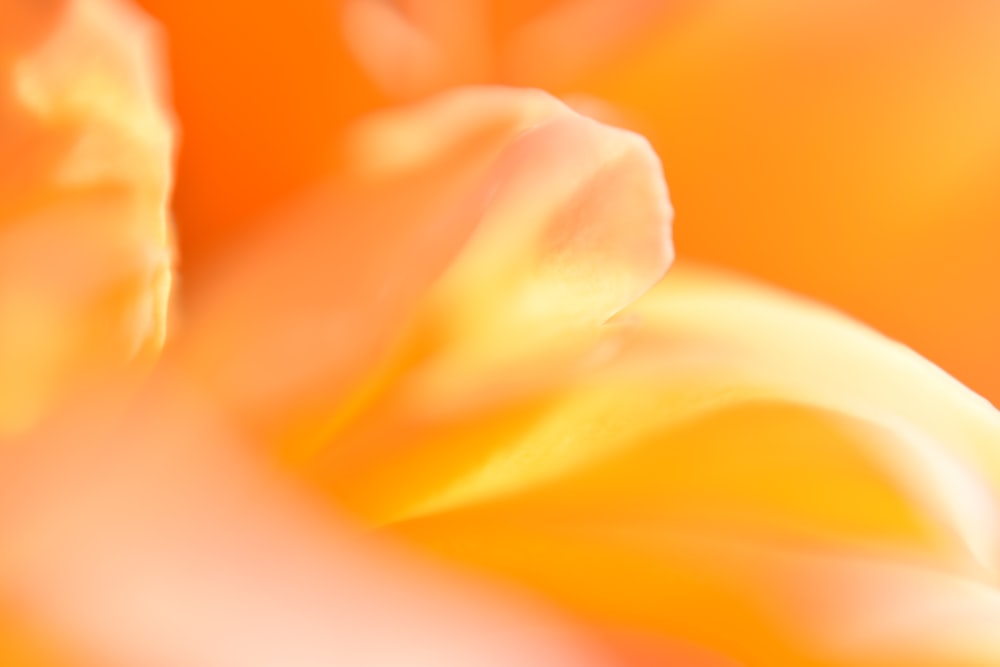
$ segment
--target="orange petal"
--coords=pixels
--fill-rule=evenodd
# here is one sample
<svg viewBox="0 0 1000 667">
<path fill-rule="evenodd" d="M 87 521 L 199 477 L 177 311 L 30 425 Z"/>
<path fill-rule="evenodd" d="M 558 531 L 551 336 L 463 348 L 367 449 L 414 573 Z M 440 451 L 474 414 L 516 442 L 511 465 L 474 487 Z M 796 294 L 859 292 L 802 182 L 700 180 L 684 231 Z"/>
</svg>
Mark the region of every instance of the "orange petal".
<svg viewBox="0 0 1000 667">
<path fill-rule="evenodd" d="M 349 121 L 386 101 L 353 60 L 339 34 L 335 8 L 338 0 L 298 0 L 292 4 L 237 0 L 140 0 L 140 4 L 162 24 L 168 36 L 172 82 L 178 117 L 185 133 L 179 158 L 175 204 L 180 246 L 186 270 L 198 270 L 266 219 L 263 214 L 327 172 L 337 138 Z"/>
<path fill-rule="evenodd" d="M 283 444 L 313 445 L 322 436 L 319 425 L 332 430 L 370 397 L 365 396 L 395 349 L 421 367 L 418 394 L 443 407 L 489 374 L 514 364 L 528 363 L 548 352 L 562 360 L 600 334 L 599 325 L 639 295 L 661 275 L 672 257 L 669 241 L 670 210 L 658 165 L 641 139 L 578 116 L 553 98 L 538 92 L 488 88 L 457 91 L 415 107 L 374 117 L 358 129 L 353 180 L 319 191 L 284 216 L 284 225 L 221 269 L 193 305 L 185 351 L 191 371 L 246 420 Z"/>
<path fill-rule="evenodd" d="M 9 598 L 17 600 L 21 618 L 49 636 L 55 649 L 100 664 L 219 666 L 248 664 L 279 667 L 291 665 L 565 666 L 611 665 L 604 649 L 530 598 L 436 566 L 384 540 L 366 535 L 293 488 L 187 388 L 163 374 L 131 407 L 124 419 L 111 418 L 103 397 L 94 396 L 51 421 L 3 455 L 0 516 L 6 550 L 0 569 L 0 582 Z"/>
<path fill-rule="evenodd" d="M 585 92 L 616 104 L 637 121 L 662 158 L 678 211 L 684 212 L 677 239 L 688 255 L 752 273 L 840 307 L 910 345 L 995 402 L 1000 402 L 1000 304 L 994 296 L 1000 277 L 994 249 L 1000 245 L 1000 198 L 995 184 L 1000 173 L 1000 43 L 1000 7 L 991 0 L 842 2 L 835 0 L 726 0 L 690 3 L 647 24 L 624 45 L 567 81 L 538 79 L 554 64 L 527 56 L 518 85 L 552 84 L 554 94 Z M 562 40 L 586 43 L 583 32 L 560 36 Z M 556 43 L 542 38 L 540 48 Z"/>
<path fill-rule="evenodd" d="M 159 93 L 156 33 L 144 18 L 112 0 L 74 0 L 47 17 L 48 29 L 31 42 L 29 48 L 0 63 L 3 86 L 0 101 L 0 367 L 4 367 L 4 382 L 0 384 L 0 434 L 29 426 L 54 399 L 86 378 L 156 354 L 163 341 L 170 279 L 171 247 L 166 208 L 170 185 L 173 129 Z M 37 17 L 31 12 L 13 15 L 14 20 L 33 22 Z"/>
</svg>

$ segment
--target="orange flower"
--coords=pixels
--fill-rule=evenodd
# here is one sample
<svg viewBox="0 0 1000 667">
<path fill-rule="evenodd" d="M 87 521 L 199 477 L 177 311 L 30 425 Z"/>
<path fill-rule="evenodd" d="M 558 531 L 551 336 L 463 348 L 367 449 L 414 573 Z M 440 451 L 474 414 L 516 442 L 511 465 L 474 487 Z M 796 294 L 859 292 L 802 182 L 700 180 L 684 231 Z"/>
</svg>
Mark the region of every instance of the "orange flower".
<svg viewBox="0 0 1000 667">
<path fill-rule="evenodd" d="M 384 86 L 401 95 L 443 94 L 369 116 L 345 134 L 346 155 L 339 168 L 305 165 L 299 175 L 320 176 L 224 252 L 203 256 L 180 304 L 175 338 L 145 382 L 120 371 L 141 347 L 154 356 L 161 341 L 169 271 L 165 226 L 171 132 L 156 87 L 148 25 L 115 0 L 73 0 L 36 12 L 17 2 L 0 7 L 27 29 L 2 34 L 11 114 L 33 112 L 35 133 L 6 133 L 1 168 L 15 163 L 9 145 L 40 165 L 31 180 L 15 174 L 0 206 L 35 244 L 20 247 L 3 295 L 17 305 L 44 293 L 54 317 L 32 324 L 31 309 L 0 312 L 2 331 L 38 330 L 12 339 L 10 359 L 28 359 L 0 396 L 0 414 L 13 414 L 20 433 L 0 447 L 0 525 L 7 548 L 0 566 L 4 664 L 276 665 L 668 665 L 964 666 L 999 662 L 1000 412 L 916 354 L 820 306 L 709 268 L 673 261 L 670 205 L 657 156 L 641 136 L 603 124 L 536 89 L 450 86 L 491 72 L 493 58 L 517 64 L 568 21 L 583 31 L 618 15 L 605 3 L 582 3 L 513 33 L 508 50 L 451 65 L 473 37 L 434 3 L 412 2 L 413 26 L 362 2 L 347 9 L 359 28 L 393 38 L 356 46 Z M 545 76 L 562 76 L 624 39 L 638 14 L 603 41 L 565 52 Z M 82 260 L 63 264 L 65 240 L 79 238 Z M 231 183 L 218 205 L 233 216 L 236 189 Z M 20 216 L 22 195 L 42 219 Z M 30 414 L 16 391 L 33 389 Z"/>
<path fill-rule="evenodd" d="M 413 95 L 456 83 L 491 82 L 542 87 L 559 95 L 595 97 L 615 105 L 615 119 L 649 137 L 663 162 L 681 218 L 677 242 L 686 255 L 739 269 L 834 304 L 919 350 L 996 403 L 1000 400 L 1000 308 L 993 296 L 1000 279 L 993 252 L 1000 242 L 1000 203 L 994 183 L 1000 170 L 1000 96 L 994 83 L 1000 71 L 1000 13 L 992 0 L 842 2 L 838 0 L 695 0 L 669 3 L 658 0 L 393 0 L 303 0 L 293 3 L 144 0 L 171 32 L 180 115 L 185 119 L 186 139 L 180 162 L 178 198 L 186 265 L 193 270 L 282 198 L 323 172 L 338 126 L 396 94 Z M 351 53 L 372 73 L 366 78 Z"/>
<path fill-rule="evenodd" d="M 281 222 L 202 286 L 188 322 L 187 366 L 253 432 L 357 517 L 453 562 L 540 591 L 630 659 L 665 665 L 680 647 L 699 647 L 693 664 L 720 654 L 742 664 L 968 664 L 995 659 L 999 648 L 988 629 L 995 622 L 1000 416 L 990 406 L 911 352 L 821 308 L 702 269 L 682 265 L 637 300 L 666 264 L 666 204 L 649 151 L 632 136 L 594 124 L 536 92 L 477 88 L 454 91 L 417 106 L 374 116 L 354 133 L 354 176 L 319 189 L 279 216 Z M 953 612 L 975 620 L 962 629 L 944 619 Z M 353 220 L 351 231 L 331 222 Z"/>
<path fill-rule="evenodd" d="M 361 29 L 347 40 L 383 87 L 393 95 L 409 95 L 457 81 L 491 80 L 542 87 L 560 95 L 593 95 L 618 107 L 617 122 L 628 122 L 648 134 L 662 159 L 684 220 L 678 240 L 688 255 L 745 270 L 841 306 L 912 345 L 997 402 L 1000 398 L 1000 307 L 992 296 L 1000 277 L 993 250 L 1000 244 L 1000 200 L 995 185 L 1000 169 L 1000 93 L 993 83 L 1000 73 L 1000 7 L 988 0 L 948 3 L 883 1 L 857 4 L 827 0 L 805 3 L 788 0 L 700 2 L 581 0 L 549 4 L 514 2 L 526 19 L 497 34 L 491 54 L 465 43 L 489 32 L 486 2 L 411 1 L 393 4 L 370 0 L 345 1 L 344 24 Z"/>
</svg>

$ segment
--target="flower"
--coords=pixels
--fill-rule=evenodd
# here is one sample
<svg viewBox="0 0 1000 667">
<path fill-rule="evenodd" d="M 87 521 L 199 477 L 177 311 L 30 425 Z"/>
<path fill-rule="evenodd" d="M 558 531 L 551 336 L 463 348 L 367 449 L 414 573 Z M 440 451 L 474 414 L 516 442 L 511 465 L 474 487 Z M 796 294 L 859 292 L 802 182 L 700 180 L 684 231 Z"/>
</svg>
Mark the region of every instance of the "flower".
<svg viewBox="0 0 1000 667">
<path fill-rule="evenodd" d="M 347 133 L 344 164 L 269 214 L 271 220 L 190 275 L 173 339 L 145 381 L 118 370 L 135 355 L 135 338 L 119 337 L 110 356 L 79 347 L 80 371 L 44 386 L 37 417 L 1 447 L 0 522 L 8 548 L 0 568 L 10 624 L 0 650 L 113 664 L 252 665 L 396 664 L 401 665 L 980 665 L 998 661 L 1000 414 L 989 404 L 908 349 L 814 303 L 685 260 L 672 269 L 671 209 L 658 159 L 646 140 L 583 115 L 541 90 L 464 86 L 369 116 Z M 107 328 L 140 303 L 155 303 L 143 321 L 162 322 L 167 265 L 164 198 L 171 147 L 168 117 L 155 96 L 150 37 L 125 7 L 111 0 L 73 0 L 49 13 L 16 15 L 41 27 L 37 42 L 13 42 L 12 73 L 42 53 L 69 54 L 67 86 L 122 80 L 123 88 L 84 87 L 83 99 L 110 103 L 70 108 L 88 122 L 69 125 L 67 142 L 87 148 L 92 109 L 114 109 L 107 144 L 83 153 L 81 170 L 111 180 L 110 192 L 132 204 L 119 217 L 92 218 L 84 206 L 60 208 L 59 189 L 38 204 L 98 246 L 126 247 L 125 257 L 76 268 L 75 281 L 140 270 L 139 291 L 105 309 L 55 309 Z M 63 241 L 53 233 L 31 248 L 30 260 L 50 259 Z M 140 330 L 151 349 L 161 342 L 154 327 Z"/>
<path fill-rule="evenodd" d="M 185 149 L 181 154 L 177 200 L 186 265 L 192 270 L 263 217 L 253 217 L 324 172 L 337 131 L 349 120 L 388 102 L 392 72 L 405 74 L 422 61 L 403 47 L 414 44 L 437 54 L 422 90 L 439 89 L 454 82 L 538 86 L 560 95 L 603 99 L 617 108 L 615 119 L 648 137 L 656 149 L 685 222 L 677 239 L 687 256 L 736 268 L 841 308 L 920 351 L 996 404 L 1000 399 L 1000 361 L 994 341 L 1000 338 L 1000 313 L 990 287 L 1000 280 L 992 250 L 998 243 L 1000 205 L 994 185 L 1000 151 L 1000 98 L 996 93 L 1000 16 L 990 0 L 943 3 L 735 0 L 675 2 L 506 0 L 498 2 L 300 0 L 290 6 L 225 0 L 210 4 L 180 0 L 145 0 L 144 4 L 171 31 L 178 108 L 185 121 Z M 472 38 L 486 34 L 487 49 Z"/>
</svg>

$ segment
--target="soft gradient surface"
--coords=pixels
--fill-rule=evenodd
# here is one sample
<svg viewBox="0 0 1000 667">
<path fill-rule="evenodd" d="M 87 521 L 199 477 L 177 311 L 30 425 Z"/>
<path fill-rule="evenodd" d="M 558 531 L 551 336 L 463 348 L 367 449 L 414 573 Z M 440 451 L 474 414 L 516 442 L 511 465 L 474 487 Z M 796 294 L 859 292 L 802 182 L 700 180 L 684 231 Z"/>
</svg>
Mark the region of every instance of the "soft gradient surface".
<svg viewBox="0 0 1000 667">
<path fill-rule="evenodd" d="M 947 217 L 956 246 L 985 242 L 991 160 L 995 12 L 987 3 L 842 5 L 829 2 L 456 2 L 433 0 L 154 5 L 165 31 L 122 0 L 0 1 L 0 475 L 0 663 L 17 667 L 329 667 L 613 667 L 993 667 L 1000 658 L 1000 416 L 983 398 L 907 347 L 818 302 L 688 258 L 715 256 L 847 304 L 858 313 L 946 344 L 968 306 L 986 314 L 980 336 L 990 336 L 991 310 L 970 286 L 980 255 L 962 250 L 948 311 L 922 299 L 931 326 L 912 326 L 905 293 L 883 309 L 874 266 L 925 296 L 905 262 L 950 252 L 934 238 Z M 995 356 L 970 337 L 952 359 L 975 359 L 984 379 Z M 178 198 L 170 199 L 177 123 L 187 143 L 178 166 Z M 175 270 L 170 222 L 175 214 L 184 262 Z M 173 76 L 162 63 L 163 36 L 173 41 Z M 175 81 L 178 123 L 163 91 Z"/>
</svg>

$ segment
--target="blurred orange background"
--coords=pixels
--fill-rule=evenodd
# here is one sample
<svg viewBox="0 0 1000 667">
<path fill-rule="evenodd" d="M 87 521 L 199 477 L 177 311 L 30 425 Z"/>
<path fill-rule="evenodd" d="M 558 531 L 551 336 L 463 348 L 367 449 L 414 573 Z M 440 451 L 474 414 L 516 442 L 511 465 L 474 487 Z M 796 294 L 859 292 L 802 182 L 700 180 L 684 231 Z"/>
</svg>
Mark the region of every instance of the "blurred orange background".
<svg viewBox="0 0 1000 667">
<path fill-rule="evenodd" d="M 588 94 L 615 104 L 629 124 L 649 136 L 662 159 L 677 213 L 676 232 L 679 255 L 733 267 L 835 305 L 919 351 L 995 403 L 1000 402 L 1000 82 L 1000 3 L 990 0 L 701 0 L 557 3 L 540 0 L 498 1 L 490 5 L 449 0 L 405 0 L 397 8 L 416 25 L 478 7 L 481 36 L 489 49 L 474 49 L 458 41 L 444 52 L 458 64 L 453 81 L 489 80 L 545 87 L 558 94 Z M 183 131 L 175 209 L 180 230 L 183 274 L 195 275 L 202 264 L 250 228 L 269 207 L 330 170 L 339 131 L 353 118 L 392 101 L 360 66 L 342 27 L 344 5 L 331 0 L 246 1 L 142 0 L 166 28 L 176 108 Z M 502 46 L 525 25 L 534 25 L 546 39 L 523 40 L 513 58 Z M 498 54 L 478 68 L 468 65 L 491 48 Z"/>
</svg>

